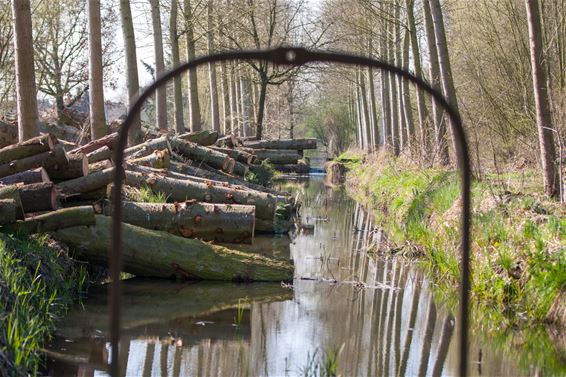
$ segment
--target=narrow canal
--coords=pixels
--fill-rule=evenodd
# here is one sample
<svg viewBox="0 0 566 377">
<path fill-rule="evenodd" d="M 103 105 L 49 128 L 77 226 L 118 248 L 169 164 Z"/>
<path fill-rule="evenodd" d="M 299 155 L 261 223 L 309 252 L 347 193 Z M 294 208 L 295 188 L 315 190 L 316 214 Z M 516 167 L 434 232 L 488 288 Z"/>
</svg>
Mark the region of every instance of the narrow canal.
<svg viewBox="0 0 566 377">
<path fill-rule="evenodd" d="M 286 237 L 258 237 L 253 251 L 293 259 L 296 267 L 294 285 L 288 286 L 279 284 L 179 283 L 167 281 L 131 279 L 124 281 L 123 298 L 122 376 L 271 376 L 322 375 L 323 363 L 337 365 L 338 374 L 348 376 L 456 375 L 458 362 L 454 314 L 434 299 L 430 282 L 412 260 L 401 257 L 386 257 L 375 251 L 387 246 L 381 233 L 372 223 L 372 216 L 346 195 L 343 189 L 326 187 L 322 177 L 311 176 L 307 181 L 284 183 L 302 203 L 300 221 L 304 225 L 292 241 Z M 84 376 L 105 376 L 108 369 L 109 353 L 106 287 L 94 287 L 88 293 L 88 298 L 62 321 L 48 352 L 49 358 L 48 373 L 53 376 L 77 375 Z M 473 336 L 470 351 L 470 375 L 534 375 L 536 365 L 521 366 L 515 355 L 497 351 L 491 342 L 479 341 L 490 337 Z"/>
</svg>

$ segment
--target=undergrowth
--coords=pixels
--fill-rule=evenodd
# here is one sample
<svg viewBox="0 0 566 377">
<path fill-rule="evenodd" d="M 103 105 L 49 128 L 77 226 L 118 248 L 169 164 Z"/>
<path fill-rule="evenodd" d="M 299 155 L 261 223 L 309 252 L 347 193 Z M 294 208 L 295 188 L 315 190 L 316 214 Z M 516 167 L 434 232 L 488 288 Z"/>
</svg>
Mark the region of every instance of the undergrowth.
<svg viewBox="0 0 566 377">
<path fill-rule="evenodd" d="M 486 176 L 482 181 L 474 180 L 472 188 L 473 201 L 472 254 L 472 297 L 479 305 L 504 315 L 506 322 L 512 325 L 547 321 L 547 313 L 561 290 L 566 288 L 566 219 L 560 204 L 547 199 L 531 188 L 537 184 L 524 185 L 525 174 L 506 173 L 504 186 L 498 176 Z M 407 242 L 418 245 L 424 252 L 424 263 L 441 289 L 454 290 L 459 281 L 460 201 L 460 182 L 456 172 L 431 169 L 418 169 L 393 158 L 382 156 L 373 161 L 363 163 L 361 158 L 356 159 L 349 156 L 348 189 L 355 198 L 375 210 L 376 221 L 384 227 L 395 242 L 401 245 Z M 522 191 L 527 186 L 532 187 Z"/>
<path fill-rule="evenodd" d="M 40 351 L 44 343 L 54 329 L 55 323 L 79 295 L 87 282 L 87 274 L 85 268 L 79 267 L 60 249 L 48 246 L 47 236 L 36 236 L 32 238 L 21 238 L 10 235 L 0 234 L 0 318 L 2 322 L 0 329 L 0 376 L 19 376 L 36 375 L 41 366 L 42 356 Z"/>
</svg>

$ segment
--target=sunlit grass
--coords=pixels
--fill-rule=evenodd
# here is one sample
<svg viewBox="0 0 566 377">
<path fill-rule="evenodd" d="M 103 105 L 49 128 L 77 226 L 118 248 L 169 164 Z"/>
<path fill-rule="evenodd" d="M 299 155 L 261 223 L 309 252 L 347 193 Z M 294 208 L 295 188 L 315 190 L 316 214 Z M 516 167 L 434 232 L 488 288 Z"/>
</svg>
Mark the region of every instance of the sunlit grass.
<svg viewBox="0 0 566 377">
<path fill-rule="evenodd" d="M 40 350 L 46 339 L 54 328 L 55 322 L 65 311 L 74 299 L 78 297 L 87 282 L 87 274 L 83 268 L 78 268 L 58 250 L 48 247 L 45 242 L 45 237 L 37 237 L 33 239 L 21 239 L 7 235 L 0 235 L 0 317 L 3 323 L 0 329 L 0 375 L 36 375 L 42 362 Z"/>
</svg>

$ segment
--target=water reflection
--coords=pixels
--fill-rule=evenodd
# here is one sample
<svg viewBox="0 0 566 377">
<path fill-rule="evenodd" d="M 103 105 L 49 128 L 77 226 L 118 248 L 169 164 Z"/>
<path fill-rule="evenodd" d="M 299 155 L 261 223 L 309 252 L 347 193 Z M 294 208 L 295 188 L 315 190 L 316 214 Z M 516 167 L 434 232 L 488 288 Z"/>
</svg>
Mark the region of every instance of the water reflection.
<svg viewBox="0 0 566 377">
<path fill-rule="evenodd" d="M 274 376 L 301 375 L 314 363 L 320 362 L 328 351 L 340 349 L 338 372 L 343 376 L 395 376 L 456 375 L 458 362 L 455 328 L 457 318 L 434 301 L 428 280 L 411 262 L 402 259 L 377 257 L 371 253 L 383 240 L 383 235 L 374 225 L 370 215 L 339 190 L 326 188 L 321 178 L 294 185 L 291 190 L 301 200 L 300 223 L 313 232 L 299 230 L 295 239 L 260 239 L 256 251 L 269 253 L 270 245 L 276 245 L 274 254 L 283 256 L 288 245 L 296 266 L 293 290 L 277 284 L 249 284 L 203 283 L 183 284 L 145 280 L 126 281 L 123 304 L 122 376 Z M 107 305 L 104 288 L 90 293 L 84 309 L 76 309 L 62 322 L 50 350 L 49 374 L 56 375 L 104 376 L 109 362 L 109 345 L 107 341 Z M 483 344 L 474 341 L 471 347 L 472 362 L 470 371 L 472 375 L 521 375 L 513 360 Z"/>
</svg>

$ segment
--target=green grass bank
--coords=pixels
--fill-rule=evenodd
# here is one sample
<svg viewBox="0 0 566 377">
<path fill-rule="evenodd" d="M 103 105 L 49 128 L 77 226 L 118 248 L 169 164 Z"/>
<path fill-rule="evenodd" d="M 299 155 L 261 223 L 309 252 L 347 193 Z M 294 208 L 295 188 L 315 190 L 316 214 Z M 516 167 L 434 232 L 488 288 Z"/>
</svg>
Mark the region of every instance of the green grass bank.
<svg viewBox="0 0 566 377">
<path fill-rule="evenodd" d="M 55 327 L 56 322 L 79 297 L 88 280 L 86 269 L 80 266 L 67 256 L 66 252 L 44 235 L 27 238 L 4 234 L 0 234 L 0 319 L 2 323 L 0 327 L 0 376 L 20 376 L 37 375 L 42 366 L 43 358 L 41 350 Z"/>
<path fill-rule="evenodd" d="M 549 322 L 564 328 L 566 324 L 565 308 L 566 270 L 566 224 L 565 207 L 538 194 L 543 191 L 534 172 L 482 177 L 473 181 L 472 276 L 472 298 L 475 305 L 488 315 L 500 315 L 497 322 L 512 326 L 523 326 L 535 323 Z M 442 291 L 455 292 L 459 282 L 459 256 L 460 184 L 457 172 L 433 169 L 419 169 L 404 162 L 384 155 L 362 158 L 350 153 L 337 158 L 344 161 L 348 169 L 346 186 L 356 200 L 374 210 L 377 222 L 383 226 L 398 251 L 417 249 L 424 256 L 423 262 Z"/>
</svg>

